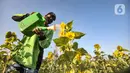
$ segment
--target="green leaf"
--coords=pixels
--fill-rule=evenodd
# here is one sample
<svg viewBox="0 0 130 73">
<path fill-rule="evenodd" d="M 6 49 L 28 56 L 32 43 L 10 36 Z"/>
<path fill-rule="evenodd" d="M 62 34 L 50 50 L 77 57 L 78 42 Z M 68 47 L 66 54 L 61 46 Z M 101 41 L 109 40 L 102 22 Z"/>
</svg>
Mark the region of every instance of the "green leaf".
<svg viewBox="0 0 130 73">
<path fill-rule="evenodd" d="M 130 50 L 126 49 L 123 48 L 122 51 L 129 52 L 130 52 Z"/>
<path fill-rule="evenodd" d="M 69 61 L 72 61 L 76 54 L 74 51 L 65 51 L 64 56 L 65 54 L 66 58 L 68 58 Z"/>
<path fill-rule="evenodd" d="M 64 46 L 69 42 L 69 38 L 65 37 L 59 37 L 61 38 L 57 38 L 53 40 L 55 42 L 56 46 Z"/>
<path fill-rule="evenodd" d="M 115 58 L 111 55 L 108 55 L 109 60 L 110 59 L 111 59 Z"/>
<path fill-rule="evenodd" d="M 64 54 L 60 55 L 58 59 L 57 60 L 58 63 L 60 64 L 64 64 L 68 62 L 71 62 L 75 56 L 77 54 L 73 51 L 65 51 Z"/>
<path fill-rule="evenodd" d="M 1 49 L 7 47 L 7 45 L 5 44 L 4 44 L 0 45 L 0 47 Z"/>
<path fill-rule="evenodd" d="M 98 56 L 101 54 L 99 51 L 94 50 L 95 55 Z"/>
<path fill-rule="evenodd" d="M 1 51 L 0 54 L 3 54 L 1 55 L 6 54 L 8 53 L 5 51 Z"/>
<path fill-rule="evenodd" d="M 65 51 L 66 46 L 65 48 L 65 46 L 61 46 L 60 49 L 60 51 Z"/>
<path fill-rule="evenodd" d="M 78 43 L 76 42 L 74 42 L 72 47 L 75 51 L 78 47 Z"/>
<path fill-rule="evenodd" d="M 81 55 L 84 55 L 88 53 L 84 48 L 80 48 L 76 49 L 77 54 L 78 53 L 81 53 Z"/>
<path fill-rule="evenodd" d="M 73 32 L 75 35 L 75 39 L 79 39 L 85 35 L 84 33 L 80 32 L 73 31 Z"/>
<path fill-rule="evenodd" d="M 73 20 L 69 22 L 66 24 L 66 29 L 69 31 L 73 30 L 72 29 Z"/>
<path fill-rule="evenodd" d="M 62 56 L 61 54 L 57 60 L 56 60 L 58 64 L 62 64 L 67 62 L 68 60 L 68 59 L 63 53 Z"/>
</svg>

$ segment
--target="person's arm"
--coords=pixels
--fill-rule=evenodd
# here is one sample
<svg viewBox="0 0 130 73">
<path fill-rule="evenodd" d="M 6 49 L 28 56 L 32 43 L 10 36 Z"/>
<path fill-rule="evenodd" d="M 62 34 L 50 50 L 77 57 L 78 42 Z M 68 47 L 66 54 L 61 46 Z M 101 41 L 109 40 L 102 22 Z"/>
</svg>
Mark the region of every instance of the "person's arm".
<svg viewBox="0 0 130 73">
<path fill-rule="evenodd" d="M 42 34 L 38 36 L 39 40 L 41 41 L 46 39 L 45 33 L 43 31 Z"/>
<path fill-rule="evenodd" d="M 39 38 L 39 43 L 42 48 L 46 48 L 49 47 L 49 46 L 51 43 L 53 35 L 53 30 L 47 30 L 45 33 L 45 37 L 47 37 L 43 40 L 40 40 Z"/>
<path fill-rule="evenodd" d="M 30 15 L 29 13 L 25 14 L 16 14 L 12 16 L 12 19 L 17 22 L 23 21 L 22 20 Z"/>
</svg>

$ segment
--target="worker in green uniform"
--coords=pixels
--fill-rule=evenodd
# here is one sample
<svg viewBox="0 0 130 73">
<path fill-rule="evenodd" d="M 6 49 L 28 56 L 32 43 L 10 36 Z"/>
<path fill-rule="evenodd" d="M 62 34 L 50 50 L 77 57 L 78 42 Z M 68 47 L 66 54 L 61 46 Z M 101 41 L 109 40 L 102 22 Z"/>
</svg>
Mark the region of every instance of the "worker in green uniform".
<svg viewBox="0 0 130 73">
<path fill-rule="evenodd" d="M 21 73 L 38 73 L 38 71 L 42 62 L 44 50 L 45 48 L 49 47 L 50 44 L 53 36 L 53 30 L 48 30 L 42 31 L 41 29 L 37 28 L 36 27 L 33 31 L 35 34 L 31 36 L 28 36 L 24 35 L 23 39 L 21 41 L 24 45 L 24 47 L 21 47 L 16 54 L 14 58 L 14 61 L 17 63 L 8 67 L 7 72 L 8 73 L 11 71 L 9 70 L 15 69 L 19 71 Z M 45 23 L 44 21 L 43 26 L 48 27 L 49 25 L 47 24 L 51 24 L 51 23 L 56 20 L 56 15 L 52 12 L 50 12 L 44 16 L 45 20 Z M 12 16 L 12 19 L 17 22 L 20 22 L 21 21 L 30 15 L 34 13 L 36 12 L 34 12 L 30 14 L 29 13 L 25 14 L 19 14 Z"/>
</svg>

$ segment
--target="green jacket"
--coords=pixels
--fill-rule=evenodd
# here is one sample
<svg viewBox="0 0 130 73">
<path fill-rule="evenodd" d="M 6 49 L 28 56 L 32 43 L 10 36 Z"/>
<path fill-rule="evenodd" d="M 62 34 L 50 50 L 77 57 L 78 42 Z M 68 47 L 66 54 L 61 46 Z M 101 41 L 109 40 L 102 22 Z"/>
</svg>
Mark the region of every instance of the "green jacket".
<svg viewBox="0 0 130 73">
<path fill-rule="evenodd" d="M 34 69 L 36 69 L 37 62 L 39 53 L 40 51 L 40 47 L 44 48 L 44 49 L 48 47 L 49 47 L 50 44 L 53 36 L 53 31 L 51 30 L 45 30 L 44 33 L 46 37 L 47 38 L 43 40 L 39 40 L 39 39 L 38 35 L 34 34 L 34 35 L 29 37 L 29 36 L 24 35 L 23 39 L 20 41 L 25 45 L 19 49 L 14 58 L 15 60 L 16 61 L 21 64 L 25 66 L 26 67 Z"/>
</svg>

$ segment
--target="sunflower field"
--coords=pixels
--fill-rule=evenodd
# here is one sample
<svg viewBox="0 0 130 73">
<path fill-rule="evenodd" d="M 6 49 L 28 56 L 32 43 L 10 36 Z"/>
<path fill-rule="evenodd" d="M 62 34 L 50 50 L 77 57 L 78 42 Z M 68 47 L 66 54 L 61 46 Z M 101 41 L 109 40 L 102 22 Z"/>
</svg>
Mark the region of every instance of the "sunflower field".
<svg viewBox="0 0 130 73">
<path fill-rule="evenodd" d="M 119 73 L 125 69 L 130 68 L 130 51 L 127 49 L 126 49 L 119 45 L 117 45 L 117 47 L 113 53 L 114 54 L 105 54 L 104 50 L 103 52 L 100 45 L 101 44 L 94 44 L 94 48 L 93 51 L 95 55 L 93 56 L 84 48 L 83 47 L 79 47 L 78 42 L 74 41 L 76 40 L 80 40 L 85 35 L 84 33 L 79 31 L 75 31 L 72 29 L 73 21 L 71 21 L 67 23 L 62 22 L 60 25 L 60 29 L 58 37 L 53 39 L 53 40 L 55 44 L 57 46 L 52 48 L 57 49 L 59 52 L 60 50 L 60 56 L 57 52 L 57 51 L 51 52 L 49 52 L 47 57 L 44 59 L 43 60 L 39 73 Z M 12 64 L 14 63 L 13 58 L 13 56 L 22 45 L 23 47 L 23 45 L 17 37 L 15 33 L 8 31 L 5 36 L 5 40 L 4 44 L 0 45 L 0 73 L 4 73 L 8 65 Z M 15 69 L 12 73 L 18 73 Z M 7 51 L 4 51 L 5 50 Z"/>
</svg>

